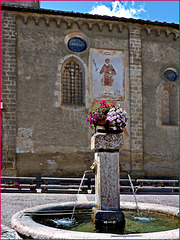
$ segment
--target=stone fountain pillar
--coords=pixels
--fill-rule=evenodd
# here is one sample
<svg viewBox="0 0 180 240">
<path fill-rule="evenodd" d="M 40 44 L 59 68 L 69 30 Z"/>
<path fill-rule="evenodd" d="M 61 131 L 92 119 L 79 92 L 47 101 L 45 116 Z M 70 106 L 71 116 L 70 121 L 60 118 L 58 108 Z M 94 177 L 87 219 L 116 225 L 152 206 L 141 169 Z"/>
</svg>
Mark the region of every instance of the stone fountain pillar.
<svg viewBox="0 0 180 240">
<path fill-rule="evenodd" d="M 123 137 L 122 133 L 95 133 L 91 139 L 91 149 L 95 151 L 95 157 L 94 161 L 95 171 L 95 202 L 96 206 L 93 210 L 94 216 L 94 221 L 97 229 L 107 230 L 112 228 L 115 229 L 124 229 L 125 223 L 124 215 L 120 208 L 120 191 L 119 178 L 120 180 L 119 173 L 119 150 L 123 143 Z"/>
</svg>

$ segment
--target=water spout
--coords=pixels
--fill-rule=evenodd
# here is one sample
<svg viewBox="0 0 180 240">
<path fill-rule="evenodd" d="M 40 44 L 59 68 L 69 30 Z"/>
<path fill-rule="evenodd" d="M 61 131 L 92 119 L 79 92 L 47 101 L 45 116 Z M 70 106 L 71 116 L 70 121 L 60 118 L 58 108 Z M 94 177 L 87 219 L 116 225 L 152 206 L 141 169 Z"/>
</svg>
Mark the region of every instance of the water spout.
<svg viewBox="0 0 180 240">
<path fill-rule="evenodd" d="M 97 169 L 97 163 L 94 159 L 94 161 L 90 168 L 93 173 L 95 173 Z"/>
<path fill-rule="evenodd" d="M 84 179 L 86 175 L 86 173 L 90 173 L 93 171 L 91 170 L 86 170 L 84 173 L 82 178 L 81 181 L 78 191 L 76 195 L 76 196 L 75 200 L 72 214 L 71 219 L 72 222 L 74 219 L 74 214 L 76 206 L 77 200 L 78 200 L 78 196 L 82 186 Z"/>
<path fill-rule="evenodd" d="M 130 176 L 128 173 L 128 176 L 130 183 L 133 193 L 135 202 L 136 204 L 136 208 L 138 215 L 139 218 L 140 216 L 140 214 L 138 206 L 137 199 L 136 197 L 134 187 Z"/>
<path fill-rule="evenodd" d="M 87 174 L 85 173 L 92 173 L 94 171 L 92 170 L 87 170 L 83 173 Z"/>
</svg>

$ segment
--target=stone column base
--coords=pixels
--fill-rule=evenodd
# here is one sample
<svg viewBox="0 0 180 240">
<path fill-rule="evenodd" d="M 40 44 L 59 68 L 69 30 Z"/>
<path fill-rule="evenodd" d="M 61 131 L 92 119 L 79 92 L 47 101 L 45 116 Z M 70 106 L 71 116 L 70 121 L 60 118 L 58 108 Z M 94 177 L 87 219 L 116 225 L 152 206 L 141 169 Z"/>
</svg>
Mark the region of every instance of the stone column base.
<svg viewBox="0 0 180 240">
<path fill-rule="evenodd" d="M 98 210 L 94 208 L 93 211 L 93 218 L 96 228 L 97 229 L 101 232 L 109 232 L 118 230 L 123 232 L 125 225 L 125 219 L 124 214 L 123 212 L 119 210 L 120 211 L 99 210 Z"/>
</svg>

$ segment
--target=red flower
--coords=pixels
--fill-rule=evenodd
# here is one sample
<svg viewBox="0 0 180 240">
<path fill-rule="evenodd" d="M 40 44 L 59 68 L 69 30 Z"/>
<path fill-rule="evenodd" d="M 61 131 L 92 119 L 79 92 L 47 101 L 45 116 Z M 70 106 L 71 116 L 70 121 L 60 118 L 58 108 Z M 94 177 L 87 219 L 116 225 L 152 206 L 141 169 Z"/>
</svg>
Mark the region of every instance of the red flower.
<svg viewBox="0 0 180 240">
<path fill-rule="evenodd" d="M 106 101 L 104 100 L 102 100 L 98 103 L 102 106 L 106 106 Z"/>
</svg>

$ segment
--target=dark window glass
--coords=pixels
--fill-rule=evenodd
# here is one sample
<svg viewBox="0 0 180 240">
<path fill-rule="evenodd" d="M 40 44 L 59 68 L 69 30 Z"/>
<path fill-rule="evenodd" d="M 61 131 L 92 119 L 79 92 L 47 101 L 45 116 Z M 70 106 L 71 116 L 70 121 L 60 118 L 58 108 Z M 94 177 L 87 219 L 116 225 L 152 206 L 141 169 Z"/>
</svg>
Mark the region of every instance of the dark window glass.
<svg viewBox="0 0 180 240">
<path fill-rule="evenodd" d="M 165 74 L 166 79 L 170 81 L 175 81 L 177 78 L 177 74 L 174 70 L 168 69 L 170 70 L 166 70 L 164 74 Z"/>
<path fill-rule="evenodd" d="M 68 42 L 68 47 L 71 51 L 76 52 L 81 52 L 85 50 L 86 50 L 87 46 L 86 42 L 82 39 L 77 37 L 73 37 L 75 38 L 71 38 Z"/>
<path fill-rule="evenodd" d="M 63 85 L 62 83 L 63 102 L 65 104 L 75 104 L 82 105 L 84 104 L 83 89 L 83 77 L 82 70 L 79 65 L 74 61 L 70 61 L 64 66 L 62 74 Z"/>
</svg>

